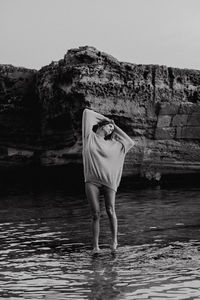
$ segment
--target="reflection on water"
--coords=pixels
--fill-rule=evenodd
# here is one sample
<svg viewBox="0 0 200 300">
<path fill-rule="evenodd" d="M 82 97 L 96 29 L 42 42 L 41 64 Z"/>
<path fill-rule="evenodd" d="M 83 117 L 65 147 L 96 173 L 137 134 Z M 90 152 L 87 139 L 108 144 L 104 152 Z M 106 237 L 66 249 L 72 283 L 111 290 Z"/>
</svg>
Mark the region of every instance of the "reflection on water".
<svg viewBox="0 0 200 300">
<path fill-rule="evenodd" d="M 101 230 L 100 243 L 102 250 L 101 254 L 95 258 L 91 256 L 89 209 L 84 194 L 70 194 L 64 190 L 26 191 L 20 189 L 7 192 L 1 194 L 0 209 L 0 299 L 121 299 L 200 299 L 200 254 L 200 219 L 199 212 L 200 206 L 199 195 L 200 189 L 196 188 L 163 189 L 155 188 L 138 189 L 124 188 L 117 195 L 116 206 L 119 224 L 119 249 L 116 256 L 111 255 L 109 249 L 110 234 L 104 205 L 101 199 Z"/>
</svg>

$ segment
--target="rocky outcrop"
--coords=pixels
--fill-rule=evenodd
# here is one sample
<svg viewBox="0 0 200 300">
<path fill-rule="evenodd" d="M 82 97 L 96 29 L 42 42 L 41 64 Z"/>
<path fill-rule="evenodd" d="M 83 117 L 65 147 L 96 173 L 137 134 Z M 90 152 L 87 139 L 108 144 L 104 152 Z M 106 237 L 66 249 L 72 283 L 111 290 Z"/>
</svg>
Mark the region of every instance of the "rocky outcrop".
<svg viewBox="0 0 200 300">
<path fill-rule="evenodd" d="M 38 71 L 30 70 L 8 66 L 1 66 L 1 72 L 0 85 L 1 89 L 0 108 L 0 126 L 2 138 L 0 144 L 1 158 L 0 165 L 37 163 L 44 166 L 66 165 L 70 163 L 82 165 L 81 148 L 81 119 L 83 109 L 87 106 L 111 118 L 135 140 L 135 146 L 127 155 L 124 168 L 124 175 L 139 175 L 152 179 L 159 180 L 162 174 L 196 172 L 200 172 L 200 71 L 174 68 L 154 65 L 139 65 L 120 62 L 111 56 L 92 47 L 82 47 L 69 50 L 62 60 L 54 62 Z"/>
<path fill-rule="evenodd" d="M 40 111 L 38 99 L 36 95 L 35 83 L 37 71 L 18 67 L 14 67 L 11 65 L 0 65 L 0 137 L 0 167 L 8 167 L 18 165 L 20 166 L 31 162 L 34 155 L 34 145 L 40 134 Z"/>
</svg>

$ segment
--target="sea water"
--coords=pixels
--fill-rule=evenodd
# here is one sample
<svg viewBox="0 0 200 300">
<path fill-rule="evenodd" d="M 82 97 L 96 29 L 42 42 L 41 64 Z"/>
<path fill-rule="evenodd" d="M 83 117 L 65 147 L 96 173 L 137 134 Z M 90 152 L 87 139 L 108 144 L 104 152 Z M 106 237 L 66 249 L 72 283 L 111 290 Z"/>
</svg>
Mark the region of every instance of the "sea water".
<svg viewBox="0 0 200 300">
<path fill-rule="evenodd" d="M 110 233 L 109 224 L 104 205 L 103 197 L 100 198 L 101 212 L 101 226 L 100 243 L 101 253 L 96 257 L 92 257 L 91 248 L 90 213 L 83 189 L 72 192 L 60 187 L 50 188 L 27 188 L 16 187 L 1 191 L 0 198 L 0 299 L 57 299 L 121 299 L 200 299 L 200 187 L 146 187 L 134 188 L 129 185 L 121 188 L 116 197 L 116 210 L 118 218 L 119 232 L 119 247 L 116 255 L 110 254 Z"/>
</svg>

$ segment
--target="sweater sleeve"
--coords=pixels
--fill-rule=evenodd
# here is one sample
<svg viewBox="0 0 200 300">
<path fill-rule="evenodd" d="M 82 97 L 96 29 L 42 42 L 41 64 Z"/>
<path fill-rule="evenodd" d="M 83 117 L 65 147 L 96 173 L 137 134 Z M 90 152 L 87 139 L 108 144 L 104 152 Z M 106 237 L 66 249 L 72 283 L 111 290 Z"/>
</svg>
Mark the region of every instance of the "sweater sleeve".
<svg viewBox="0 0 200 300">
<path fill-rule="evenodd" d="M 134 141 L 121 129 L 116 125 L 115 126 L 115 136 L 118 141 L 123 145 L 125 153 L 127 153 L 134 145 Z"/>
<path fill-rule="evenodd" d="M 104 120 L 109 120 L 108 118 L 98 113 L 94 112 L 94 111 L 89 109 L 85 109 L 83 112 L 82 121 L 82 135 L 83 141 L 87 138 L 92 131 L 94 125 L 96 125 L 99 121 Z"/>
</svg>

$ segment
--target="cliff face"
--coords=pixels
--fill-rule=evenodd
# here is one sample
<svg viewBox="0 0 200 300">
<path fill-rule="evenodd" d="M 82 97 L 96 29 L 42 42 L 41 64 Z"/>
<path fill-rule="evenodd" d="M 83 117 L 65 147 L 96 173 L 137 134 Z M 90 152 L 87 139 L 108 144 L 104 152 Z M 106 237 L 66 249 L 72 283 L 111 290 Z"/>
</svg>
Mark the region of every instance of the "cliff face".
<svg viewBox="0 0 200 300">
<path fill-rule="evenodd" d="M 70 163 L 82 164 L 81 151 L 81 119 L 83 109 L 87 106 L 115 120 L 115 122 L 135 140 L 135 147 L 127 154 L 124 170 L 124 175 L 134 174 L 152 178 L 159 179 L 162 174 L 173 173 L 200 172 L 200 71 L 174 68 L 154 65 L 138 65 L 120 62 L 114 58 L 92 47 L 82 47 L 69 50 L 62 60 L 54 62 L 38 71 L 15 68 L 11 66 L 1 66 L 0 81 L 1 92 L 0 105 L 0 127 L 2 139 L 0 143 L 1 155 L 0 164 L 28 164 L 36 161 L 42 165 L 64 165 Z"/>
<path fill-rule="evenodd" d="M 35 83 L 37 71 L 23 68 L 15 67 L 11 65 L 0 65 L 0 137 L 0 167 L 6 167 L 18 165 L 23 165 L 30 162 L 30 158 L 34 156 L 33 146 L 40 134 L 40 111 L 38 99 L 36 95 Z"/>
</svg>

